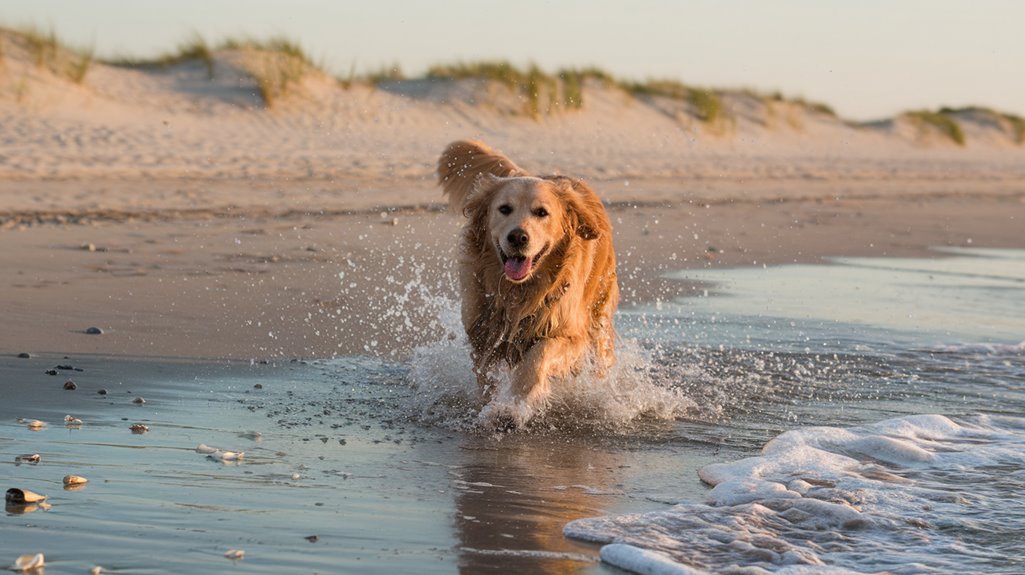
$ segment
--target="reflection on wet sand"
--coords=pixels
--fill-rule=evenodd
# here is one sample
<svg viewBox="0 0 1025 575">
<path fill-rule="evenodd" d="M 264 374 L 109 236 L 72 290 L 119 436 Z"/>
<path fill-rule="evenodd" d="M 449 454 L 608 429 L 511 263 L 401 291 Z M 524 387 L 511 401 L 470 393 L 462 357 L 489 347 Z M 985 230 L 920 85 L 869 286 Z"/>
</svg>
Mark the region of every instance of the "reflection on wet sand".
<svg viewBox="0 0 1025 575">
<path fill-rule="evenodd" d="M 562 534 L 564 525 L 572 520 L 601 514 L 611 507 L 622 456 L 604 451 L 592 441 L 565 437 L 553 438 L 512 435 L 502 439 L 500 445 L 492 438 L 468 438 L 462 449 L 466 458 L 453 474 L 453 486 L 456 492 L 454 526 L 460 545 L 459 569 L 462 574 L 496 571 L 516 573 L 576 574 L 594 568 L 597 557 L 595 548 L 566 539 Z"/>
</svg>

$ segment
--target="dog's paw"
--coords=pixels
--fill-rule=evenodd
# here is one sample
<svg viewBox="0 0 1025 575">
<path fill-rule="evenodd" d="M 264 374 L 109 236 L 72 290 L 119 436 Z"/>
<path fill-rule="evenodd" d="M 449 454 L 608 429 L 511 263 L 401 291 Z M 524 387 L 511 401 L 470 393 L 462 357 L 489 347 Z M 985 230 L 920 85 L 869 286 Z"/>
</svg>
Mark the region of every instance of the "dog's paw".
<svg viewBox="0 0 1025 575">
<path fill-rule="evenodd" d="M 518 401 L 511 403 L 503 403 L 492 401 L 482 410 L 478 418 L 478 422 L 482 428 L 502 433 L 511 432 L 524 427 L 534 415 L 534 410 L 526 402 Z"/>
<path fill-rule="evenodd" d="M 506 414 L 502 414 L 492 421 L 493 429 L 496 433 L 508 433 L 513 432 L 517 429 L 518 425 L 514 418 Z"/>
</svg>

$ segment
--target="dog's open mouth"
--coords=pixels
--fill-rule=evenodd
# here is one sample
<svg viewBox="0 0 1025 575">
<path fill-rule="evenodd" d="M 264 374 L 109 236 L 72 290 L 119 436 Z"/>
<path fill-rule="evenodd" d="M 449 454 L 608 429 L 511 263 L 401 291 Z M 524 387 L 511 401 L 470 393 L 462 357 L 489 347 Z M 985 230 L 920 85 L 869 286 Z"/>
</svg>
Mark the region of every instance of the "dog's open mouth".
<svg viewBox="0 0 1025 575">
<path fill-rule="evenodd" d="M 507 255 L 499 246 L 499 252 L 503 265 L 504 272 L 507 278 L 514 282 L 520 282 L 527 278 L 533 269 L 547 251 L 548 247 L 547 245 L 531 259 L 524 255 Z"/>
</svg>

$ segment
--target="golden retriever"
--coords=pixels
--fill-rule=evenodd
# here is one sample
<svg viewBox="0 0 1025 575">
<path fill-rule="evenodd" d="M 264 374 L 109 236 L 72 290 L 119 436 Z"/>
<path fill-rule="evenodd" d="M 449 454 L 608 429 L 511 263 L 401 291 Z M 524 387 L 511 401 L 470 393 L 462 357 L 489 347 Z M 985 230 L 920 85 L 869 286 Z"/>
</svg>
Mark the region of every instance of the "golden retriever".
<svg viewBox="0 0 1025 575">
<path fill-rule="evenodd" d="M 437 163 L 438 180 L 453 209 L 462 212 L 468 220 L 463 230 L 459 274 L 462 302 L 462 322 L 472 348 L 473 367 L 485 401 L 491 401 L 496 391 L 491 374 L 504 364 L 510 368 L 509 387 L 498 390 L 500 401 L 485 409 L 481 416 L 504 428 L 524 426 L 547 401 L 552 384 L 578 373 L 590 353 L 601 376 L 613 362 L 614 337 L 613 317 L 619 297 L 611 227 L 600 199 L 586 183 L 566 176 L 531 176 L 504 155 L 477 141 L 456 141 L 445 149 Z"/>
</svg>

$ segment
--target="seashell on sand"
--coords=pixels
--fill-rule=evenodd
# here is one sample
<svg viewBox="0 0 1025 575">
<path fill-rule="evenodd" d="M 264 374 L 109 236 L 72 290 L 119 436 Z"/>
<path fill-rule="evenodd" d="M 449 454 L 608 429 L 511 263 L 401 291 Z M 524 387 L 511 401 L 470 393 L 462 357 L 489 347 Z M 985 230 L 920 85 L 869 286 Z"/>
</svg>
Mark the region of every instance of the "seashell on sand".
<svg viewBox="0 0 1025 575">
<path fill-rule="evenodd" d="M 45 495 L 39 494 L 31 491 L 18 488 L 11 488 L 6 491 L 6 503 L 19 505 L 37 503 L 46 499 Z"/>
<path fill-rule="evenodd" d="M 239 560 L 244 559 L 245 554 L 244 550 L 233 549 L 229 549 L 224 553 L 224 557 L 233 560 Z"/>
<path fill-rule="evenodd" d="M 242 460 L 244 457 L 244 452 L 227 451 L 217 450 L 208 455 L 208 457 L 222 462 L 234 462 Z"/>
<path fill-rule="evenodd" d="M 74 475 L 68 475 L 63 478 L 63 483 L 65 487 L 75 487 L 82 486 L 89 481 L 85 477 Z"/>
<path fill-rule="evenodd" d="M 26 464 L 36 464 L 40 461 L 41 457 L 39 454 L 23 454 L 15 457 L 15 465 Z"/>
<path fill-rule="evenodd" d="M 11 568 L 13 571 L 26 572 L 42 569 L 45 565 L 44 555 L 40 552 L 35 554 L 24 554 L 18 557 Z"/>
</svg>

